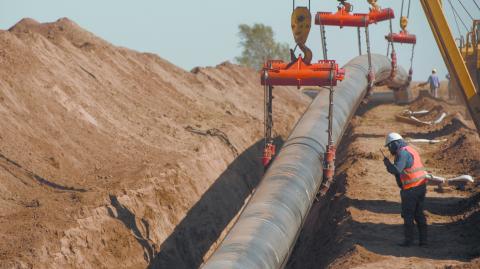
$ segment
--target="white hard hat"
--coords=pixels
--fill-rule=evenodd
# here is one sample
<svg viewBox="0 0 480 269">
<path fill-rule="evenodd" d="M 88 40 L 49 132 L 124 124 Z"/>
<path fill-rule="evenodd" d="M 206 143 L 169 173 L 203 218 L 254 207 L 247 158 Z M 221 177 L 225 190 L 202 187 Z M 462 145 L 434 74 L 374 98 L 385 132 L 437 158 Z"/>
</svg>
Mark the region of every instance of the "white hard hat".
<svg viewBox="0 0 480 269">
<path fill-rule="evenodd" d="M 393 133 L 389 133 L 386 138 L 385 145 L 386 146 L 392 142 L 395 141 L 403 139 L 401 135 L 397 133 L 391 132 Z"/>
<path fill-rule="evenodd" d="M 436 73 L 437 71 L 434 67 L 432 70 L 433 73 Z"/>
</svg>

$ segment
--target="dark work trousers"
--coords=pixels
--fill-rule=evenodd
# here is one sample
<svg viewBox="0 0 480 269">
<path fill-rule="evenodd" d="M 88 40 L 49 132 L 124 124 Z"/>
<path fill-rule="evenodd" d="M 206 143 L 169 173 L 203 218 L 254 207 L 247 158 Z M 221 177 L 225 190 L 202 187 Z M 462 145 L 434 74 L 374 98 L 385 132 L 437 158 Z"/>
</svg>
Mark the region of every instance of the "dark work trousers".
<svg viewBox="0 0 480 269">
<path fill-rule="evenodd" d="M 423 211 L 424 207 L 424 202 L 426 194 L 426 184 L 422 184 L 422 185 L 405 190 L 401 190 L 400 194 L 401 196 L 401 205 L 402 209 L 401 211 L 401 215 L 404 220 L 405 236 L 405 240 L 409 242 L 413 242 L 414 224 L 414 220 L 418 227 L 419 231 L 420 243 L 426 243 L 426 229 L 427 225 L 426 218 Z"/>
</svg>

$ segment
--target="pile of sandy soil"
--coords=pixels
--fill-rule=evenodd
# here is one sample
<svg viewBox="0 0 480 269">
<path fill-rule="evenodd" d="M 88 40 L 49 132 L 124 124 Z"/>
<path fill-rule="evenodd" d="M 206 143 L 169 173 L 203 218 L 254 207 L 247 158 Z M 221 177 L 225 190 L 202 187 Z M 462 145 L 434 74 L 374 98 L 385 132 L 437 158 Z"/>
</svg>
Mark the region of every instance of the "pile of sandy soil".
<svg viewBox="0 0 480 269">
<path fill-rule="evenodd" d="M 465 107 L 430 98 L 421 97 L 409 106 L 399 106 L 386 103 L 371 103 L 360 109 L 360 113 L 353 119 L 349 130 L 344 137 L 338 150 L 336 181 L 326 197 L 314 204 L 288 264 L 287 268 L 480 268 L 480 189 L 480 139 L 476 131 L 471 129 L 472 122 L 461 117 L 447 117 L 443 123 L 435 126 L 419 127 L 395 120 L 395 115 L 406 109 L 419 110 L 439 106 L 450 114 L 459 115 L 465 113 Z M 385 136 L 390 131 L 397 131 L 406 138 L 446 139 L 444 143 L 434 144 L 411 143 L 419 152 L 427 169 L 437 176 L 448 177 L 471 174 L 476 182 L 461 188 L 457 186 L 447 186 L 441 189 L 435 186 L 429 186 L 425 206 L 425 211 L 429 225 L 429 248 L 416 247 L 404 248 L 397 246 L 403 239 L 403 221 L 400 215 L 400 195 L 394 177 L 387 173 L 382 162 L 383 157 L 379 149 L 387 150 L 383 147 Z"/>
<path fill-rule="evenodd" d="M 238 211 L 263 174 L 260 163 L 263 131 L 263 93 L 256 71 L 228 63 L 187 72 L 153 54 L 137 52 L 114 46 L 86 31 L 68 19 L 61 19 L 53 23 L 39 23 L 31 19 L 24 19 L 7 31 L 0 31 L 0 117 L 2 124 L 0 141 L 0 268 L 144 268 L 148 266 L 160 268 L 192 268 L 198 266 L 209 249 Z M 295 89 L 276 87 L 274 104 L 275 128 L 280 144 L 311 100 Z"/>
</svg>

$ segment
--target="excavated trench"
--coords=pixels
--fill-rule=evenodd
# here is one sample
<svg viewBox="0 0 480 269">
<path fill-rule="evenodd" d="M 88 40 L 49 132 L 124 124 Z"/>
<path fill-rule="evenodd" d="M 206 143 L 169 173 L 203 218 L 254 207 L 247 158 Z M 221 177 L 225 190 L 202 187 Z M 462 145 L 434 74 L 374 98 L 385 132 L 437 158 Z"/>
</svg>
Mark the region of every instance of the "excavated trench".
<svg viewBox="0 0 480 269">
<path fill-rule="evenodd" d="M 436 268 L 440 267 L 459 268 L 477 268 L 480 264 L 480 230 L 478 226 L 480 208 L 479 181 L 480 140 L 470 121 L 464 119 L 468 115 L 464 106 L 420 96 L 412 104 L 401 106 L 393 104 L 391 92 L 382 89 L 368 105 L 360 106 L 351 120 L 342 131 L 342 139 L 339 143 L 337 162 L 336 181 L 327 195 L 314 202 L 302 224 L 296 222 L 302 219 L 301 215 L 290 217 L 291 213 L 298 214 L 298 208 L 294 206 L 304 196 L 297 189 L 300 180 L 304 180 L 305 172 L 312 167 L 310 153 L 295 152 L 290 163 L 282 152 L 297 139 L 298 130 L 303 130 L 305 123 L 322 117 L 314 113 L 316 106 L 314 102 L 291 134 L 280 154 L 260 184 L 254 197 L 240 216 L 238 222 L 206 264 L 204 268 L 352 268 Z M 402 249 L 396 245 L 403 240 L 403 222 L 400 216 L 399 190 L 393 177 L 385 171 L 379 149 L 383 148 L 385 134 L 394 131 L 404 134 L 406 139 L 424 137 L 445 141 L 439 144 L 412 144 L 420 153 L 429 172 L 437 176 L 452 177 L 469 173 L 476 181 L 472 184 L 460 184 L 444 186 L 430 186 L 425 208 L 430 227 L 430 247 L 425 249 L 417 247 Z M 439 109 L 449 115 L 439 125 L 419 127 L 396 121 L 396 115 L 406 109 L 415 110 L 421 108 L 429 110 Z M 296 243 L 289 252 L 290 235 L 295 235 L 296 224 L 304 228 L 293 239 Z M 308 140 L 294 143 L 302 146 L 311 146 Z M 282 262 L 285 252 L 289 259 Z M 418 87 L 413 91 L 418 95 Z M 307 133 L 306 138 L 315 133 Z M 316 100 L 323 100 L 321 95 Z M 311 130 L 321 129 L 317 126 Z"/>
<path fill-rule="evenodd" d="M 328 143 L 326 133 L 320 130 L 327 130 L 328 102 L 327 92 L 320 92 L 299 121 L 265 175 L 255 193 L 236 223 L 217 249 L 205 264 L 203 268 L 277 268 L 284 267 L 292 250 L 294 244 L 304 223 L 306 215 L 314 201 L 322 180 L 322 161 L 325 148 Z M 345 80 L 335 87 L 332 137 L 335 141 L 340 140 L 354 112 L 365 95 L 367 87 L 367 76 L 369 72 L 367 56 L 361 56 L 352 60 L 345 66 L 346 72 Z M 378 83 L 383 83 L 393 87 L 404 87 L 408 84 L 406 72 L 400 67 L 391 77 L 391 63 L 385 56 L 372 55 L 372 70 Z"/>
<path fill-rule="evenodd" d="M 305 224 L 286 267 L 291 269 L 300 268 L 480 268 L 480 262 L 480 190 L 480 140 L 470 121 L 459 121 L 457 117 L 449 117 L 444 124 L 438 126 L 418 128 L 394 121 L 394 114 L 407 108 L 423 107 L 428 109 L 434 106 L 442 105 L 444 110 L 450 113 L 466 113 L 465 108 L 459 105 L 449 105 L 443 102 L 427 98 L 420 98 L 408 106 L 396 106 L 384 98 L 387 93 L 383 91 L 376 94 L 373 101 L 360 107 L 341 140 L 338 152 L 336 177 L 328 195 L 315 202 L 306 219 Z M 447 139 L 444 144 L 435 145 L 413 144 L 421 153 L 427 168 L 436 175 L 451 176 L 470 173 L 477 181 L 473 184 L 442 187 L 429 186 L 425 206 L 425 210 L 429 224 L 430 244 L 428 248 L 411 247 L 406 249 L 396 246 L 402 239 L 402 221 L 400 215 L 399 192 L 393 178 L 384 171 L 381 154 L 378 149 L 382 147 L 385 132 L 397 130 L 408 138 Z"/>
</svg>

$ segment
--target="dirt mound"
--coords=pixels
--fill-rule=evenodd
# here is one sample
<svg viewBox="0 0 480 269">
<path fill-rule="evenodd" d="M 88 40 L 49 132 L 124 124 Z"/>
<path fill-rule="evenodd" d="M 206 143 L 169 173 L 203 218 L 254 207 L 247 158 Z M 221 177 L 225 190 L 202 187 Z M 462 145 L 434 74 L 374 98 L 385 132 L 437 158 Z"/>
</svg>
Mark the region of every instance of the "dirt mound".
<svg viewBox="0 0 480 269">
<path fill-rule="evenodd" d="M 408 138 L 427 139 L 437 139 L 445 137 L 450 135 L 456 132 L 475 132 L 470 127 L 471 123 L 466 122 L 462 117 L 457 114 L 452 116 L 447 116 L 441 124 L 433 126 L 427 126 L 422 128 L 422 131 L 408 132 L 403 135 Z"/>
<path fill-rule="evenodd" d="M 428 110 L 431 111 L 440 111 L 445 112 L 450 115 L 458 113 L 464 118 L 470 119 L 469 113 L 467 107 L 461 102 L 448 102 L 442 99 L 432 97 L 428 95 L 424 95 L 420 94 L 413 102 L 409 104 L 408 109 L 412 111 Z"/>
<path fill-rule="evenodd" d="M 463 130 L 463 132 L 456 133 L 448 139 L 448 142 L 440 146 L 440 150 L 435 155 L 435 160 L 444 166 L 451 167 L 453 173 L 459 173 L 476 175 L 480 175 L 480 138 L 476 132 Z"/>
<path fill-rule="evenodd" d="M 0 115 L 3 127 L 0 133 L 0 258 L 0 268 L 136 268 L 154 265 L 170 268 L 196 268 L 208 250 L 241 207 L 263 173 L 260 163 L 263 128 L 263 94 L 256 71 L 228 63 L 188 72 L 153 54 L 137 52 L 114 46 L 86 31 L 67 18 L 51 23 L 39 23 L 31 19 L 24 19 L 7 31 L 0 31 Z M 278 144 L 284 138 L 311 100 L 294 88 L 275 88 L 274 116 Z"/>
<path fill-rule="evenodd" d="M 445 106 L 443 106 L 441 102 L 439 105 L 439 101 L 431 97 L 424 96 L 420 96 L 412 102 L 409 106 L 409 109 L 413 111 L 424 110 L 431 110 L 435 108 L 439 108 L 440 109 L 445 110 Z"/>
</svg>

